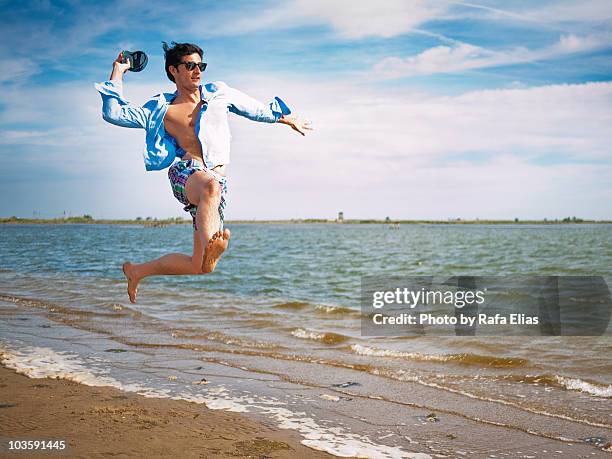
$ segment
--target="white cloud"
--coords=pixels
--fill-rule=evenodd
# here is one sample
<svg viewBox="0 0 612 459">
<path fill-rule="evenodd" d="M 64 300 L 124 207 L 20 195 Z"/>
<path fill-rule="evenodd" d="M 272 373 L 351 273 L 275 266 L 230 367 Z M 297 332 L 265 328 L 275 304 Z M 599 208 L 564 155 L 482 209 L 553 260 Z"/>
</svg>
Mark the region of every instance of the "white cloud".
<svg viewBox="0 0 612 459">
<path fill-rule="evenodd" d="M 443 218 L 449 215 L 491 217 L 554 217 L 570 211 L 576 214 L 603 217 L 612 215 L 612 204 L 606 203 L 612 192 L 608 177 L 612 174 L 610 146 L 612 142 L 612 83 L 595 83 L 467 92 L 459 96 L 441 97 L 401 90 L 387 90 L 384 85 L 321 84 L 271 81 L 263 83 L 250 79 L 250 86 L 239 86 L 260 96 L 273 87 L 296 111 L 310 116 L 317 130 L 303 140 L 276 126 L 266 128 L 238 119 L 234 120 L 232 211 L 244 218 L 289 217 L 312 215 L 332 216 L 340 209 L 359 217 L 394 215 L 414 217 Z"/>
<path fill-rule="evenodd" d="M 356 39 L 371 36 L 388 38 L 412 32 L 428 32 L 418 28 L 433 20 L 458 21 L 468 18 L 503 22 L 519 21 L 540 28 L 544 27 L 570 34 L 588 34 L 595 23 L 603 24 L 612 18 L 612 7 L 609 0 L 586 0 L 579 2 L 571 0 L 549 2 L 528 7 L 498 2 L 501 7 L 496 7 L 495 2 L 484 4 L 453 0 L 386 0 L 382 2 L 358 2 L 347 0 L 291 0 L 259 11 L 253 8 L 241 17 L 224 11 L 207 14 L 206 34 L 211 35 L 244 34 L 267 29 L 284 30 L 306 25 L 318 25 L 329 26 L 339 37 Z M 193 32 L 201 33 L 202 29 L 199 25 Z"/>
<path fill-rule="evenodd" d="M 418 26 L 438 17 L 446 11 L 448 5 L 446 1 L 404 0 L 386 0 L 382 2 L 372 2 L 344 0 L 293 0 L 267 9 L 258 14 L 225 22 L 215 29 L 209 30 L 210 33 L 245 33 L 270 28 L 285 29 L 303 25 L 326 25 L 332 28 L 339 36 L 347 38 L 358 38 L 370 36 L 391 37 L 409 32 Z"/>
<path fill-rule="evenodd" d="M 495 59 L 495 54 L 482 48 L 467 44 L 459 44 L 455 46 L 439 46 L 428 49 L 417 55 L 406 58 L 392 57 L 385 58 L 374 66 L 373 70 L 374 76 L 386 78 L 394 78 L 441 73 L 453 73 L 490 65 Z"/>
<path fill-rule="evenodd" d="M 468 2 L 452 0 L 448 0 L 450 4 L 459 6 L 466 7 L 468 11 L 472 9 L 477 9 L 480 13 L 485 12 L 487 17 L 494 19 L 508 19 L 529 20 L 529 18 L 519 12 L 512 11 L 508 9 L 497 8 L 485 5 Z M 503 5 L 507 7 L 511 6 L 506 1 Z M 463 14 L 459 17 L 471 16 Z"/>
<path fill-rule="evenodd" d="M 551 3 L 525 11 L 525 16 L 531 19 L 548 23 L 574 23 L 581 22 L 588 23 L 599 22 L 603 23 L 612 19 L 612 3 L 608 0 L 583 0 L 579 1 L 569 0 L 564 0 Z"/>
<path fill-rule="evenodd" d="M 551 59 L 570 54 L 597 50 L 611 45 L 610 35 L 596 35 L 578 36 L 571 34 L 561 36 L 555 44 L 540 49 L 532 50 L 521 47 L 500 51 L 495 51 L 464 43 L 459 43 L 453 46 L 439 46 L 428 49 L 416 55 L 403 58 L 393 56 L 384 58 L 374 66 L 371 75 L 378 78 L 397 78 L 440 73 L 455 73 L 475 69 L 509 65 Z"/>
<path fill-rule="evenodd" d="M 578 216 L 608 218 L 612 215 L 611 154 L 608 146 L 612 144 L 612 82 L 467 92 L 455 97 L 444 97 L 370 84 L 284 80 L 250 75 L 242 81 L 229 77 L 227 82 L 264 101 L 277 94 L 285 99 L 297 114 L 312 118 L 316 131 L 303 138 L 284 126 L 255 123 L 232 116 L 233 139 L 228 218 L 283 218 L 313 216 L 333 217 L 339 209 L 354 217 L 444 218 L 448 216 L 511 217 Z M 89 82 L 85 85 L 56 85 L 47 89 L 29 88 L 1 96 L 0 102 L 24 100 L 18 110 L 3 113 L 1 122 L 14 126 L 22 123 L 23 129 L 12 128 L 0 149 L 6 171 L 16 167 L 32 172 L 19 175 L 19 192 L 2 204 L 2 214 L 14 214 L 37 205 L 36 196 L 42 196 L 56 212 L 89 213 L 96 217 L 183 216 L 182 208 L 170 192 L 165 173 L 146 173 L 142 163 L 143 131 L 117 128 L 101 121 L 99 97 Z M 126 83 L 126 93 L 138 103 L 161 90 L 160 86 Z M 52 116 L 55 124 L 34 129 L 27 124 L 28 118 L 39 124 Z M 30 177 L 35 172 L 44 176 Z"/>
<path fill-rule="evenodd" d="M 11 57 L 9 58 L 0 59 L 0 67 L 2 71 L 0 74 L 0 83 L 19 82 L 28 77 L 37 73 L 38 73 L 39 66 L 31 59 Z"/>
<path fill-rule="evenodd" d="M 560 37 L 559 41 L 554 46 L 550 48 L 550 53 L 552 57 L 556 57 L 556 53 L 566 54 L 593 51 L 604 47 L 608 47 L 612 46 L 611 37 L 610 35 L 601 36 L 593 35 L 579 36 L 572 34 L 567 34 Z"/>
<path fill-rule="evenodd" d="M 421 0 L 387 0 L 383 2 L 357 2 L 349 0 L 332 1 L 318 0 L 298 0 L 294 5 L 301 15 L 328 23 L 341 35 L 348 38 L 357 38 L 367 36 L 393 37 L 410 31 L 415 27 L 435 18 L 446 9 L 442 2 L 428 2 Z"/>
<path fill-rule="evenodd" d="M 467 19 L 513 22 L 521 22 L 525 25 L 531 25 L 535 27 L 576 33 L 588 33 L 596 26 L 603 25 L 612 18 L 612 7 L 609 0 L 552 0 L 528 3 L 518 2 L 488 2 L 484 4 L 454 0 L 449 0 L 449 4 L 456 5 L 445 18 L 457 21 Z M 499 3 L 500 7 L 496 7 L 495 3 Z"/>
</svg>

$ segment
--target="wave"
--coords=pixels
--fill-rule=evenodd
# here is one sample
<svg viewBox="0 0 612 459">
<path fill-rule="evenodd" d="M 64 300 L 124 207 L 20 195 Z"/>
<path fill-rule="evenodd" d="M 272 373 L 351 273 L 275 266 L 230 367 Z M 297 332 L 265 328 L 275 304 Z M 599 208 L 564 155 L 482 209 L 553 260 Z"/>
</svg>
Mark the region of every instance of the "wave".
<svg viewBox="0 0 612 459">
<path fill-rule="evenodd" d="M 115 386 L 115 379 L 104 376 L 97 375 L 90 369 L 85 367 L 81 361 L 73 356 L 63 353 L 56 352 L 48 348 L 36 347 L 27 347 L 22 349 L 10 351 L 5 349 L 0 349 L 0 363 L 6 367 L 15 370 L 16 372 L 35 379 L 43 378 L 60 379 L 65 379 L 91 386 Z"/>
<path fill-rule="evenodd" d="M 542 375 L 509 375 L 500 379 L 511 380 L 515 382 L 536 385 L 543 385 L 557 388 L 567 390 L 582 392 L 593 396 L 605 398 L 612 398 L 612 385 L 592 381 L 584 380 L 579 378 L 547 374 Z"/>
<path fill-rule="evenodd" d="M 217 331 L 210 331 L 200 330 L 202 331 L 180 330 L 176 329 L 171 332 L 171 336 L 174 338 L 193 339 L 199 339 L 218 342 L 229 345 L 234 345 L 240 347 L 271 349 L 282 349 L 282 346 L 272 343 L 245 338 L 228 335 Z"/>
<path fill-rule="evenodd" d="M 312 305 L 306 302 L 293 301 L 291 302 L 287 302 L 274 305 L 273 308 L 286 310 L 297 311 L 305 309 Z"/>
<path fill-rule="evenodd" d="M 339 344 L 350 340 L 350 337 L 341 334 L 330 332 L 319 332 L 311 330 L 307 330 L 300 328 L 298 328 L 291 331 L 291 335 L 298 338 L 311 340 L 318 341 L 322 342 L 326 344 Z"/>
<path fill-rule="evenodd" d="M 341 315 L 354 316 L 361 316 L 360 311 L 350 308 L 341 306 L 321 305 L 317 305 L 315 308 L 315 312 L 325 314 Z"/>
<path fill-rule="evenodd" d="M 565 414 L 552 412 L 546 410 L 538 407 L 531 407 L 514 401 L 492 396 L 478 394 L 462 389 L 455 388 L 444 385 L 434 381 L 430 381 L 426 380 L 421 377 L 410 374 L 403 370 L 391 370 L 383 368 L 377 368 L 369 373 L 400 381 L 414 382 L 422 385 L 465 396 L 472 399 L 496 403 L 517 408 L 521 410 L 540 415 L 566 420 L 596 427 L 601 427 L 611 429 L 612 425 L 590 419 L 580 418 Z M 526 430 L 527 433 L 552 438 L 563 441 L 575 441 L 557 436 L 552 436 L 546 433 Z M 490 423 L 494 422 L 476 418 L 471 418 L 477 421 Z"/>
<path fill-rule="evenodd" d="M 343 306 L 319 304 L 314 304 L 306 302 L 295 301 L 286 302 L 277 304 L 271 307 L 289 311 L 311 311 L 318 314 L 327 315 L 329 314 L 334 315 L 342 315 L 359 317 L 361 315 L 360 311 L 347 307 Z"/>
<path fill-rule="evenodd" d="M 581 391 L 598 397 L 612 398 L 612 385 L 608 385 L 589 382 L 576 378 L 571 378 L 559 376 L 555 376 L 557 382 L 569 390 Z"/>
<path fill-rule="evenodd" d="M 93 311 L 72 308 L 60 305 L 59 304 L 41 300 L 0 294 L 0 300 L 16 304 L 39 309 L 43 309 L 51 313 L 57 314 L 77 316 L 88 317 L 124 317 L 130 314 L 133 316 L 142 315 L 139 312 L 117 303 L 104 303 L 101 310 Z"/>
<path fill-rule="evenodd" d="M 426 354 L 414 352 L 408 352 L 374 348 L 358 344 L 350 345 L 350 350 L 354 353 L 359 355 L 381 357 L 400 358 L 414 361 L 429 362 L 454 362 L 465 365 L 483 366 L 497 368 L 508 368 L 524 366 L 528 364 L 528 360 L 519 358 L 499 357 L 468 353 L 450 354 Z"/>
<path fill-rule="evenodd" d="M 313 449 L 343 457 L 349 456 L 377 457 L 384 459 L 410 458 L 415 459 L 431 459 L 430 454 L 409 452 L 397 447 L 374 443 L 369 437 L 354 433 L 342 426 L 331 427 L 322 425 L 305 413 L 291 411 L 287 404 L 265 396 L 243 395 L 233 395 L 225 386 L 221 385 L 204 390 L 200 388 L 196 394 L 188 391 L 184 388 L 176 390 L 154 388 L 135 383 L 126 384 L 95 369 L 88 367 L 86 363 L 76 355 L 56 352 L 49 348 L 30 347 L 17 350 L 0 349 L 0 363 L 20 373 L 32 378 L 42 378 L 65 379 L 90 386 L 109 386 L 127 392 L 134 392 L 145 397 L 184 400 L 189 402 L 203 404 L 210 409 L 238 412 L 242 413 L 256 411 L 272 419 L 279 428 L 295 430 L 303 437 L 301 443 Z"/>
<path fill-rule="evenodd" d="M 74 326 L 75 316 L 79 320 L 83 318 L 123 318 L 130 317 L 134 319 L 141 319 L 147 317 L 143 313 L 121 304 L 112 302 L 105 303 L 96 311 L 77 309 L 51 302 L 0 294 L 0 300 L 44 310 L 65 323 L 67 318 L 69 324 Z M 149 316 L 146 326 L 161 332 L 168 332 L 173 338 L 198 339 L 219 342 L 229 345 L 252 348 L 276 349 L 284 347 L 276 344 L 242 337 L 238 337 L 215 331 L 210 331 L 198 328 L 174 329 Z M 90 324 L 88 330 L 106 334 L 114 334 L 111 330 L 95 327 Z M 277 325 L 273 322 L 257 321 L 254 328 L 258 328 Z"/>
</svg>

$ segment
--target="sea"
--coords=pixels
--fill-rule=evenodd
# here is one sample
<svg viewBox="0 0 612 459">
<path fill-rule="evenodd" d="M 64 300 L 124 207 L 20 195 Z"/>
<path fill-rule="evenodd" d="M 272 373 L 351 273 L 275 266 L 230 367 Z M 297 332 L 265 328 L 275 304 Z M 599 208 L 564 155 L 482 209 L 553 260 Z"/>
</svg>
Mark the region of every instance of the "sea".
<svg viewBox="0 0 612 459">
<path fill-rule="evenodd" d="M 0 224 L 0 363 L 31 377 L 63 378 L 94 386 L 110 386 L 147 396 L 191 401 L 207 407 L 244 413 L 272 426 L 298 431 L 304 445 L 342 457 L 402 458 L 469 457 L 608 457 L 612 432 L 612 338 L 609 325 L 603 336 L 482 335 L 462 336 L 421 333 L 366 337 L 362 331 L 361 287 L 364 276 L 598 276 L 612 286 L 612 224 L 405 224 L 398 227 L 381 224 L 229 224 L 232 234 L 229 248 L 211 275 L 150 277 L 140 283 L 137 304 L 129 303 L 121 264 L 128 259 L 136 264 L 171 252 L 190 253 L 193 239 L 191 225 L 155 226 L 90 224 Z"/>
</svg>

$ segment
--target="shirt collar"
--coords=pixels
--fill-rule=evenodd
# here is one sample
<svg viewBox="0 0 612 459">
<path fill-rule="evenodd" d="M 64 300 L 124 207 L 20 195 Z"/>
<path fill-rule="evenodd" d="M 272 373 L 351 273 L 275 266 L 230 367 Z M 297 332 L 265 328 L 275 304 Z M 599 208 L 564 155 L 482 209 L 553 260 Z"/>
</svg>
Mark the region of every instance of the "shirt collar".
<svg viewBox="0 0 612 459">
<path fill-rule="evenodd" d="M 171 104 L 173 100 L 177 97 L 178 93 L 178 89 L 172 93 L 163 93 L 165 99 L 168 104 Z M 207 98 L 205 94 L 206 92 L 206 88 L 201 83 L 199 86 L 200 100 L 206 102 L 207 102 Z"/>
</svg>

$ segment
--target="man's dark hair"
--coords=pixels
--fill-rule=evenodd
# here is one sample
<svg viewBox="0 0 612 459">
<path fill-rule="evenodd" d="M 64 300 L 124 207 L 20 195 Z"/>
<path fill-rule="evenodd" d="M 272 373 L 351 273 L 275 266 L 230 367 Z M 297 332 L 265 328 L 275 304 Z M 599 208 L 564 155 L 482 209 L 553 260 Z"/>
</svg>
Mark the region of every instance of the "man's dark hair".
<svg viewBox="0 0 612 459">
<path fill-rule="evenodd" d="M 201 48 L 194 44 L 188 43 L 177 43 L 173 41 L 170 47 L 166 42 L 162 42 L 165 56 L 165 69 L 168 77 L 172 82 L 176 81 L 169 71 L 169 67 L 172 66 L 176 67 L 181 61 L 182 57 L 196 53 L 199 54 L 200 58 L 203 58 L 203 52 Z"/>
</svg>

